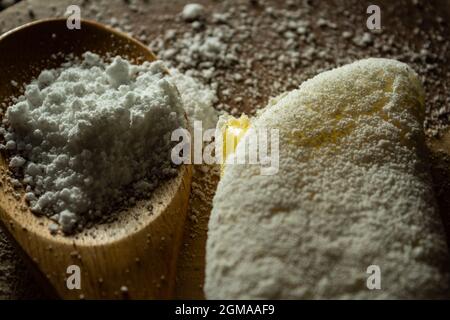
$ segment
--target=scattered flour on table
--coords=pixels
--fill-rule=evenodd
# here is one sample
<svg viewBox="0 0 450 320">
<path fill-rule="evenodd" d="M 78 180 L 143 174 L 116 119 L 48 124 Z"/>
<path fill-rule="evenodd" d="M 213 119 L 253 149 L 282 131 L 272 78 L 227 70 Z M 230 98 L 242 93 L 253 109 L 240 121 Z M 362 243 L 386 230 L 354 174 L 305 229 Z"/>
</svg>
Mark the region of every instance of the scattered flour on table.
<svg viewBox="0 0 450 320">
<path fill-rule="evenodd" d="M 204 8 L 202 5 L 195 3 L 192 3 L 185 5 L 181 14 L 182 18 L 186 21 L 192 21 L 197 20 L 203 17 L 204 15 Z"/>
<path fill-rule="evenodd" d="M 163 37 L 154 39 L 149 45 L 152 50 L 158 54 L 160 58 L 167 62 L 170 67 L 174 67 L 184 74 L 209 85 L 210 89 L 217 95 L 220 86 L 224 84 L 216 80 L 222 76 L 224 72 L 238 63 L 238 56 L 239 46 L 235 44 L 230 45 L 229 43 L 236 34 L 227 24 L 201 29 L 205 21 L 196 20 L 192 22 L 192 29 L 182 33 L 180 33 L 173 29 L 166 30 Z M 221 107 L 217 100 L 214 104 L 218 110 L 230 111 Z M 241 75 L 235 74 L 238 83 L 242 80 Z M 221 92 L 223 96 L 227 89 L 224 88 Z"/>
<path fill-rule="evenodd" d="M 86 222 L 99 219 L 106 216 L 120 204 L 132 204 L 135 198 L 146 195 L 157 187 L 159 182 L 175 175 L 177 171 L 170 159 L 170 151 L 174 142 L 170 141 L 171 132 L 181 126 L 186 127 L 185 112 L 194 119 L 213 123 L 217 117 L 212 106 L 215 96 L 211 90 L 174 70 L 172 75 L 167 75 L 162 62 L 147 62 L 142 65 L 133 65 L 120 57 L 115 57 L 110 64 L 102 60 L 98 55 L 86 52 L 81 61 L 67 63 L 59 69 L 43 71 L 36 80 L 26 86 L 25 94 L 17 99 L 14 105 L 8 108 L 1 130 L 5 143 L 2 147 L 9 153 L 10 159 L 9 165 L 18 186 L 22 182 L 26 189 L 25 197 L 34 213 L 47 215 L 58 224 L 65 233 L 73 232 L 77 226 L 80 230 Z M 57 233 L 58 225 L 51 224 L 50 230 Z M 175 85 L 180 86 L 181 95 Z"/>
</svg>

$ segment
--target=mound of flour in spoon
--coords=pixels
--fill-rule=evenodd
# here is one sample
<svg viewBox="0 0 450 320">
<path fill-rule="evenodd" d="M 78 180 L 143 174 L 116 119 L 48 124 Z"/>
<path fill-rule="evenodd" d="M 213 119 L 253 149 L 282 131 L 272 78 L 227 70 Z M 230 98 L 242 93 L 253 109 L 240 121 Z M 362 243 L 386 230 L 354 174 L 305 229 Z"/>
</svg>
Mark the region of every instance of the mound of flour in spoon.
<svg viewBox="0 0 450 320">
<path fill-rule="evenodd" d="M 175 175 L 177 171 L 170 158 L 170 151 L 174 143 L 169 140 L 173 129 L 187 126 L 182 98 L 174 83 L 181 78 L 172 79 L 164 73 L 164 67 L 161 62 L 145 63 L 141 65 L 134 65 L 117 56 L 109 64 L 97 55 L 87 52 L 80 61 L 65 64 L 59 69 L 43 71 L 36 80 L 26 86 L 25 94 L 17 99 L 7 110 L 3 125 L 4 145 L 10 157 L 10 170 L 26 188 L 26 199 L 34 213 L 47 215 L 57 222 L 65 234 L 83 227 L 89 221 L 99 219 L 113 211 L 119 203 L 127 202 L 131 196 L 123 189 L 132 190 L 132 198 L 148 195 L 163 180 Z M 209 95 L 204 103 L 211 104 L 213 99 Z M 57 225 L 53 224 L 50 231 L 57 231 Z M 198 106 L 191 103 L 190 108 Z"/>
</svg>

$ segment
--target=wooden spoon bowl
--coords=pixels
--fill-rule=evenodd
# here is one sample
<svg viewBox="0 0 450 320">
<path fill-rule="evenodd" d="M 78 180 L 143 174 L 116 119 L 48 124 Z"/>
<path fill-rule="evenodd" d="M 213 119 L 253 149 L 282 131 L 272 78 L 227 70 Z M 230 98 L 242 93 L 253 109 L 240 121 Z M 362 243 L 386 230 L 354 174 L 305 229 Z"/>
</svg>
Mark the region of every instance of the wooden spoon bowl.
<svg viewBox="0 0 450 320">
<path fill-rule="evenodd" d="M 110 299 L 125 298 L 138 299 L 157 298 L 162 299 L 171 298 L 175 282 L 176 262 L 182 239 L 182 234 L 187 210 L 192 172 L 190 166 L 181 166 L 177 177 L 164 183 L 146 199 L 119 213 L 116 221 L 106 224 L 99 225 L 72 236 L 51 235 L 48 228 L 51 221 L 45 217 L 38 217 L 31 213 L 24 200 L 24 189 L 14 189 L 11 183 L 6 156 L 2 154 L 0 158 L 0 218 L 10 235 L 38 269 L 49 281 L 59 297 L 71 299 L 85 298 L 90 299 Z M 124 34 L 95 22 L 82 20 L 81 29 L 68 30 L 65 19 L 48 19 L 27 24 L 0 36 L 0 104 L 5 108 L 11 104 L 11 97 L 21 96 L 25 84 L 30 83 L 43 69 L 58 68 L 69 55 L 79 56 L 88 50 L 104 56 L 122 55 L 135 63 L 156 60 L 155 56 L 146 46 Z M 81 273 L 81 289 L 69 289 L 66 281 L 73 273 L 69 266 L 79 266 Z"/>
</svg>

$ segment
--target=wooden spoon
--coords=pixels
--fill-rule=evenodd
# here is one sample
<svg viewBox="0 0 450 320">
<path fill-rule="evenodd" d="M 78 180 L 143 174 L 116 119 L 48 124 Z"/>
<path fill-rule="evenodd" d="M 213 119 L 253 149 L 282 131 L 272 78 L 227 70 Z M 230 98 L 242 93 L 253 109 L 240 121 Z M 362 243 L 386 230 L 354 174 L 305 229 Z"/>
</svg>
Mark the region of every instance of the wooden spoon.
<svg viewBox="0 0 450 320">
<path fill-rule="evenodd" d="M 34 216 L 25 204 L 23 189 L 14 190 L 9 177 L 7 161 L 3 153 L 0 157 L 0 218 L 12 237 L 52 285 L 59 297 L 71 299 L 83 298 L 96 299 L 134 298 L 138 299 L 155 298 L 171 298 L 175 282 L 176 261 L 181 242 L 188 203 L 192 171 L 190 166 L 181 166 L 178 176 L 161 185 L 147 200 L 138 202 L 135 206 L 120 213 L 117 221 L 92 228 L 72 236 L 51 235 L 48 228 L 50 222 L 48 218 Z M 80 30 L 68 30 L 65 19 L 52 19 L 32 22 L 0 36 L 0 105 L 9 106 L 12 98 L 23 94 L 23 85 L 28 83 L 44 69 L 59 67 L 69 53 L 79 56 L 88 50 L 103 55 L 121 55 L 136 63 L 156 60 L 154 54 L 144 45 L 126 35 L 95 22 L 82 20 Z M 70 269 L 73 264 L 81 269 L 81 289 L 69 289 L 66 280 L 73 284 L 71 276 L 76 268 Z"/>
</svg>

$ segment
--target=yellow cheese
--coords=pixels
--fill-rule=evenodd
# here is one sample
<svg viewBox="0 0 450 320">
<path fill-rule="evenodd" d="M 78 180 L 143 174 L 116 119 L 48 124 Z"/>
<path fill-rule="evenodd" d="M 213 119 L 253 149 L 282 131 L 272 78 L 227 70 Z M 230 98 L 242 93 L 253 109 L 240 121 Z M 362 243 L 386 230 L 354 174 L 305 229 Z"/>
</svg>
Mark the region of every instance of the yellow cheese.
<svg viewBox="0 0 450 320">
<path fill-rule="evenodd" d="M 230 116 L 221 124 L 219 129 L 221 133 L 222 137 L 222 155 L 221 172 L 221 176 L 223 173 L 225 168 L 226 160 L 230 155 L 234 154 L 236 149 L 239 142 L 245 134 L 251 125 L 250 119 L 244 114 L 239 118 L 235 118 Z"/>
</svg>

